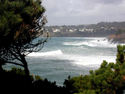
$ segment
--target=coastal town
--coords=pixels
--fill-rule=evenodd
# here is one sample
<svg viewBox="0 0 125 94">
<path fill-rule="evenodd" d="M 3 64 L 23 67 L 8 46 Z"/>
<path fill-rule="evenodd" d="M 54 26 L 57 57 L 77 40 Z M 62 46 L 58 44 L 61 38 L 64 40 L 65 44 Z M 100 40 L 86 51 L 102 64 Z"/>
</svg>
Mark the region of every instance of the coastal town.
<svg viewBox="0 0 125 94">
<path fill-rule="evenodd" d="M 57 26 L 46 26 L 46 31 L 49 32 L 50 36 L 53 37 L 108 37 L 110 39 L 119 40 L 123 42 L 125 42 L 125 22 L 101 22 L 96 24 L 82 25 L 71 25 L 67 26 L 69 25 Z"/>
</svg>

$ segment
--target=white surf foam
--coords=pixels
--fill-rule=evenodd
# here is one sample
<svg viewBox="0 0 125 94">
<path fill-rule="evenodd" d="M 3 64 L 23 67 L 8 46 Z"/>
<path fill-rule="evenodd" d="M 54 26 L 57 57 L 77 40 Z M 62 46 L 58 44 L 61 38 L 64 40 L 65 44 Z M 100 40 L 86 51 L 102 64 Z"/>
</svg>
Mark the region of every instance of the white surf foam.
<svg viewBox="0 0 125 94">
<path fill-rule="evenodd" d="M 32 57 L 39 57 L 37 58 L 45 57 L 42 59 L 50 60 L 54 60 L 52 59 L 57 60 L 68 60 L 67 63 L 71 63 L 73 65 L 82 67 L 80 66 L 85 66 L 92 67 L 90 66 L 94 67 L 98 66 L 99 67 L 103 61 L 104 60 L 106 60 L 108 62 L 115 62 L 116 56 L 105 56 L 101 55 L 103 56 L 97 55 L 82 56 L 77 54 L 66 54 L 64 53 L 60 50 L 54 50 L 56 51 L 42 52 L 32 53 L 27 56 Z"/>
<path fill-rule="evenodd" d="M 93 38 L 92 40 L 86 41 L 83 40 L 83 41 L 67 42 L 64 42 L 63 45 L 77 46 L 83 46 L 96 47 L 117 47 L 117 44 L 114 44 L 109 41 L 107 40 L 109 39 L 103 38 Z"/>
<path fill-rule="evenodd" d="M 28 56 L 33 57 L 48 56 L 52 56 L 61 55 L 64 53 L 60 50 L 56 50 L 54 51 L 42 52 L 34 52 L 28 55 Z"/>
<path fill-rule="evenodd" d="M 104 59 L 105 60 L 108 62 L 115 62 L 115 58 L 117 57 L 113 56 L 81 56 L 83 57 L 79 56 L 81 57 L 77 56 L 74 56 L 74 61 L 75 62 L 71 62 L 75 65 L 82 66 L 90 66 L 88 67 L 93 66 L 100 66 Z M 73 58 L 73 57 L 71 58 L 72 60 Z"/>
<path fill-rule="evenodd" d="M 74 55 L 66 54 L 62 54 L 55 57 L 55 58 L 59 60 L 69 60 L 71 64 L 72 62 L 73 65 L 82 66 L 100 66 L 104 59 L 105 60 L 108 62 L 115 62 L 116 56 L 96 56 L 98 55 L 94 56 L 95 55 L 90 56 L 86 56 Z M 67 63 L 69 63 L 68 61 Z"/>
</svg>

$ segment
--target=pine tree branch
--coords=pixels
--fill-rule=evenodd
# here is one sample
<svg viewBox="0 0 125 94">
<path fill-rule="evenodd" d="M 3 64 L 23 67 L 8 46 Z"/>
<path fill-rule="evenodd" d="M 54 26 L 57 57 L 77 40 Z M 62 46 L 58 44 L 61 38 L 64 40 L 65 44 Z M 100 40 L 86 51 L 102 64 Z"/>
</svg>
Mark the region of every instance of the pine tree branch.
<svg viewBox="0 0 125 94">
<path fill-rule="evenodd" d="M 21 64 L 14 62 L 13 62 L 7 61 L 9 62 L 5 62 L 11 64 L 18 65 L 22 67 L 25 67 L 23 66 L 25 65 Z"/>
</svg>

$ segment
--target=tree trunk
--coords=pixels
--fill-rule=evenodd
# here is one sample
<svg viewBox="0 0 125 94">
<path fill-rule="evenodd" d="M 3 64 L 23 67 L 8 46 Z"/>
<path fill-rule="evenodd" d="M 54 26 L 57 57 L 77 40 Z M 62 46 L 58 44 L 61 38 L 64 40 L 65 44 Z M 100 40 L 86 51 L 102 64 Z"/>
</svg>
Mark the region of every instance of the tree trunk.
<svg viewBox="0 0 125 94">
<path fill-rule="evenodd" d="M 3 71 L 2 65 L 6 64 L 5 63 L 3 59 L 2 61 L 0 58 L 0 72 Z"/>
<path fill-rule="evenodd" d="M 24 66 L 24 70 L 26 75 L 29 76 L 29 71 L 27 62 L 25 58 L 25 55 L 21 55 L 21 60 Z"/>
<path fill-rule="evenodd" d="M 27 61 L 24 65 L 24 70 L 27 76 L 29 76 L 29 71 L 27 63 Z"/>
<path fill-rule="evenodd" d="M 0 65 L 0 72 L 3 71 L 2 65 Z"/>
</svg>

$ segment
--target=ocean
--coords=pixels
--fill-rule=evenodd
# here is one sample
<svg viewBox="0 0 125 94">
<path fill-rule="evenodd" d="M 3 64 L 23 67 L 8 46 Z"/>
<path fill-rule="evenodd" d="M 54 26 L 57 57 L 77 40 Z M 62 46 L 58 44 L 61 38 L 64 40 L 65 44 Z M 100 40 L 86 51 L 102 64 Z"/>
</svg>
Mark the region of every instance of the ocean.
<svg viewBox="0 0 125 94">
<path fill-rule="evenodd" d="M 117 44 L 114 44 L 109 41 L 108 40 L 107 38 L 103 37 L 51 37 L 53 38 L 49 38 L 47 44 L 46 42 L 42 50 L 38 52 L 32 53 L 27 56 L 27 61 L 30 63 L 28 63 L 31 74 L 41 76 L 42 78 L 46 78 L 51 81 L 56 81 L 57 85 L 63 85 L 64 80 L 68 78 L 69 74 L 72 77 L 76 76 L 89 74 L 89 70 L 94 70 L 98 68 L 99 68 L 100 64 L 105 60 L 109 62 L 115 62 L 117 50 Z"/>
</svg>

